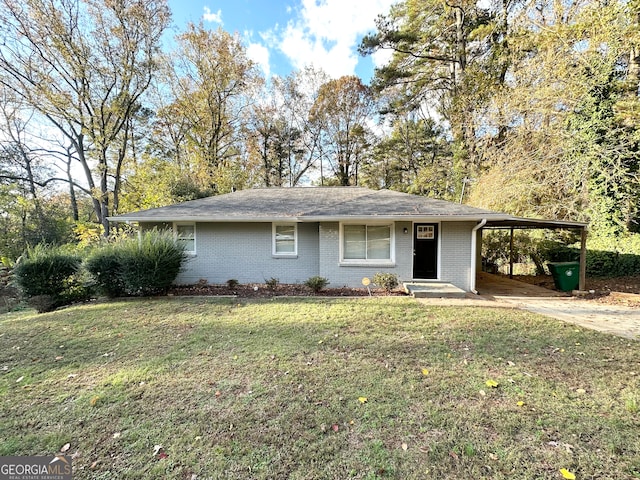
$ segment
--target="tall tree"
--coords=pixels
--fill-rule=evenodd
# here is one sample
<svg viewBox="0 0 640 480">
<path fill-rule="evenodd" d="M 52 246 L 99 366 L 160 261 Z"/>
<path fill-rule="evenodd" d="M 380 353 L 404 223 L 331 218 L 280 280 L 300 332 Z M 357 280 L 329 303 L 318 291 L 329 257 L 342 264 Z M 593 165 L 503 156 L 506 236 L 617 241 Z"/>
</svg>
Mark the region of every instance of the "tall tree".
<svg viewBox="0 0 640 480">
<path fill-rule="evenodd" d="M 479 168 L 477 138 L 482 126 L 482 116 L 490 90 L 504 82 L 508 64 L 506 33 L 508 26 L 507 17 L 516 0 L 504 0 L 501 5 L 482 9 L 475 0 L 459 0 L 455 2 L 444 2 L 437 0 L 406 0 L 393 6 L 389 15 L 377 18 L 377 32 L 364 37 L 360 49 L 361 54 L 370 54 L 378 50 L 387 49 L 393 52 L 391 62 L 376 71 L 373 82 L 374 87 L 382 96 L 386 105 L 382 110 L 402 114 L 422 108 L 427 108 L 441 117 L 448 126 L 453 142 L 456 167 L 462 170 L 461 177 Z"/>
<path fill-rule="evenodd" d="M 483 140 L 485 171 L 475 186 L 472 201 L 477 204 L 519 213 L 590 221 L 595 231 L 602 234 L 621 234 L 637 221 L 640 185 L 638 177 L 639 130 L 633 112 L 640 108 L 636 87 L 629 88 L 635 81 L 630 45 L 637 45 L 640 39 L 631 7 L 620 2 L 540 2 L 532 4 L 513 20 L 514 34 L 510 41 L 513 67 L 508 83 L 492 97 L 491 115 L 486 116 L 487 132 L 496 132 L 498 125 L 508 125 L 501 135 L 487 134 Z"/>
<path fill-rule="evenodd" d="M 97 218 L 108 235 L 109 227 L 107 218 L 111 211 L 111 204 L 118 204 L 121 173 L 129 139 L 130 119 L 150 83 L 155 70 L 160 38 L 170 19 L 169 11 L 165 0 L 0 0 L 0 26 L 2 46 L 0 50 L 0 70 L 5 74 L 0 77 L 4 87 L 12 90 L 60 131 L 72 145 L 85 177 L 85 182 L 92 193 L 93 207 Z"/>
<path fill-rule="evenodd" d="M 247 181 L 242 162 L 243 158 L 242 143 L 239 134 L 246 118 L 252 90 L 259 80 L 254 64 L 247 58 L 245 49 L 238 38 L 222 30 L 210 31 L 199 25 L 190 24 L 185 32 L 177 36 L 178 46 L 171 59 L 171 64 L 167 70 L 167 86 L 171 93 L 172 101 L 158 112 L 158 127 L 167 132 L 172 141 L 172 150 L 176 161 L 182 164 L 186 173 L 192 177 L 203 188 L 213 187 L 220 192 L 227 192 L 234 188 L 242 188 Z"/>
<path fill-rule="evenodd" d="M 295 186 L 308 179 L 311 172 L 319 166 L 321 154 L 320 132 L 319 126 L 310 120 L 309 113 L 316 101 L 321 86 L 329 80 L 326 74 L 320 70 L 308 67 L 302 70 L 296 71 L 284 78 L 275 76 L 270 80 L 268 90 L 260 96 L 262 100 L 255 103 L 250 118 L 248 137 L 257 158 L 264 185 Z"/>
<path fill-rule="evenodd" d="M 363 84 L 359 78 L 354 76 L 345 76 L 335 80 L 331 80 L 320 87 L 316 101 L 309 114 L 311 121 L 321 134 L 321 147 L 338 184 L 345 186 L 358 184 L 358 169 L 361 163 L 366 157 L 368 145 L 368 128 L 367 123 L 372 112 L 373 102 L 369 88 Z"/>
<path fill-rule="evenodd" d="M 451 147 L 442 130 L 433 119 L 419 115 L 419 112 L 412 112 L 402 116 L 395 116 L 391 132 L 383 138 L 375 145 L 371 162 L 363 168 L 363 183 L 368 186 L 379 188 L 386 188 L 445 199 L 455 199 L 456 185 L 457 178 L 454 174 Z"/>
</svg>

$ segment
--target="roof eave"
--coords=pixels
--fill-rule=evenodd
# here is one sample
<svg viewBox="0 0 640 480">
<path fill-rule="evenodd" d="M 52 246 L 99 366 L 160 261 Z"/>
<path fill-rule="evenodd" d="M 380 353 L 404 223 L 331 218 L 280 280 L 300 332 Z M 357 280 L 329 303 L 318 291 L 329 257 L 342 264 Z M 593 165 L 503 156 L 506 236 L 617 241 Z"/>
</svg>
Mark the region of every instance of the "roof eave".
<svg viewBox="0 0 640 480">
<path fill-rule="evenodd" d="M 108 217 L 109 222 L 117 222 L 130 223 L 134 222 L 141 223 L 161 223 L 184 222 L 227 222 L 236 223 L 243 222 L 247 223 L 262 222 L 300 222 L 301 220 L 297 217 L 244 217 L 218 216 L 188 216 L 161 216 L 155 217 L 133 216 L 124 216 Z"/>
<path fill-rule="evenodd" d="M 160 216 L 156 217 L 136 216 L 122 216 L 108 217 L 109 221 L 114 222 L 133 223 L 131 222 L 144 223 L 200 222 L 228 222 L 232 223 L 277 222 L 294 222 L 298 223 L 311 222 L 374 221 L 418 221 L 429 222 L 452 221 L 480 221 L 486 218 L 498 221 L 509 220 L 510 216 L 493 214 L 457 215 L 412 214 L 410 215 L 371 215 L 367 216 L 357 215 L 304 216 L 233 217 L 229 216 Z"/>
</svg>

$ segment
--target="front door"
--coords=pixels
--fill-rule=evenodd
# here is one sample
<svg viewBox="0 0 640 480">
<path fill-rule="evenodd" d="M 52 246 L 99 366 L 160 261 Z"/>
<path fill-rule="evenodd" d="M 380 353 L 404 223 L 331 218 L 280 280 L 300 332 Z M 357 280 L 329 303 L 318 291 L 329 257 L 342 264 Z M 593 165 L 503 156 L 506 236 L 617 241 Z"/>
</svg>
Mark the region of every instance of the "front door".
<svg viewBox="0 0 640 480">
<path fill-rule="evenodd" d="M 414 245 L 413 268 L 413 279 L 434 279 L 438 278 L 437 266 L 438 260 L 438 224 L 414 224 Z"/>
</svg>

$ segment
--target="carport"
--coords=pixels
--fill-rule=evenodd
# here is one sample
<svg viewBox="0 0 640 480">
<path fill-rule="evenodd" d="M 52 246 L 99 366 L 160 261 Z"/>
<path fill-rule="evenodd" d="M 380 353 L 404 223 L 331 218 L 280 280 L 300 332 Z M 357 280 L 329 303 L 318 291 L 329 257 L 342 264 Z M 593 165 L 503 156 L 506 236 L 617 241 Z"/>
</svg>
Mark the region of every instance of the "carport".
<svg viewBox="0 0 640 480">
<path fill-rule="evenodd" d="M 543 229 L 558 230 L 567 230 L 578 231 L 580 235 L 579 282 L 579 290 L 584 291 L 586 288 L 586 244 L 588 224 L 580 222 L 535 219 L 515 217 L 499 220 L 483 220 L 477 227 L 481 246 L 481 239 L 482 231 L 486 229 L 495 230 L 510 230 L 509 274 L 509 278 L 513 278 L 514 248 L 514 230 L 521 230 Z M 478 248 L 476 270 L 480 272 L 481 257 L 480 250 Z"/>
</svg>

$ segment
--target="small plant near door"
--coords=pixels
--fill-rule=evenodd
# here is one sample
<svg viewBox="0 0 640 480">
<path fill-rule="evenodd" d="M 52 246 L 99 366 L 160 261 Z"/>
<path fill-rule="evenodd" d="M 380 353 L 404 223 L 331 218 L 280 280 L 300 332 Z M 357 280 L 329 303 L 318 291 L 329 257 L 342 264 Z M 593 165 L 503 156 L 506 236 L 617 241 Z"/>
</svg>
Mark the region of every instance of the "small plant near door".
<svg viewBox="0 0 640 480">
<path fill-rule="evenodd" d="M 382 288 L 388 292 L 390 292 L 396 288 L 399 284 L 398 276 L 392 273 L 388 273 L 378 272 L 373 277 L 373 283 L 379 287 Z"/>
</svg>

